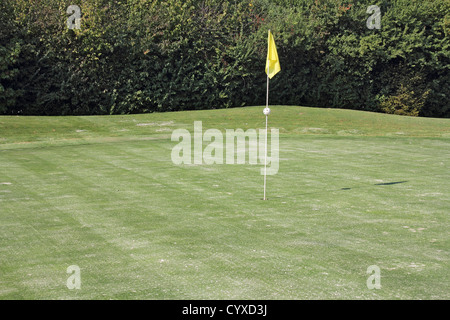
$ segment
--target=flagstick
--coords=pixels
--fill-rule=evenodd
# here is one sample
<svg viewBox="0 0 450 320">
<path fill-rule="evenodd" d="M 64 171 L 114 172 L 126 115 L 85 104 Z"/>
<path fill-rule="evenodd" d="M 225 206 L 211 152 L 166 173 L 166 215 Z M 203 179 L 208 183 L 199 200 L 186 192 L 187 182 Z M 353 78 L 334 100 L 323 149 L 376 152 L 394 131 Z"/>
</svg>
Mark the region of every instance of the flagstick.
<svg viewBox="0 0 450 320">
<path fill-rule="evenodd" d="M 270 30 L 268 30 L 268 50 L 266 63 L 267 83 L 266 103 L 266 107 L 263 112 L 266 116 L 265 144 L 265 149 L 264 172 L 264 196 L 263 200 L 267 200 L 266 197 L 266 188 L 267 154 L 267 146 L 268 124 L 268 115 L 270 114 L 269 103 L 269 76 L 272 77 L 281 70 L 276 49 L 274 40 L 271 34 Z"/>
<path fill-rule="evenodd" d="M 267 159 L 267 143 L 268 119 L 268 115 L 266 115 L 266 121 L 265 140 L 265 157 L 264 166 L 265 164 L 264 171 L 264 200 L 266 200 L 266 177 Z M 267 74 L 267 84 L 266 103 L 266 108 L 268 108 L 269 89 L 269 77 Z"/>
</svg>

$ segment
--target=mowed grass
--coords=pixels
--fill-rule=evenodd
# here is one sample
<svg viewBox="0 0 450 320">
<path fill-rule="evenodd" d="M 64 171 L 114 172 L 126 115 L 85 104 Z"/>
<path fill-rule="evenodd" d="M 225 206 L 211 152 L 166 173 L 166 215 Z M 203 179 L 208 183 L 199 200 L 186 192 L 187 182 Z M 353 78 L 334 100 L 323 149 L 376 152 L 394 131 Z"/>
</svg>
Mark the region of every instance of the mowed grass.
<svg viewBox="0 0 450 320">
<path fill-rule="evenodd" d="M 202 121 L 203 129 L 264 129 L 265 120 L 260 107 L 138 115 L 75 117 L 0 117 L 0 299 L 449 299 L 450 120 L 403 117 L 357 111 L 298 107 L 272 106 L 268 126 L 280 129 L 280 161 L 278 174 L 267 177 L 268 200 L 263 202 L 263 177 L 260 173 L 261 164 L 174 165 L 171 159 L 171 150 L 178 143 L 170 141 L 172 131 L 182 127 L 193 133 L 193 121 Z M 71 265 L 80 266 L 81 288 L 70 290 L 66 284 L 70 275 L 66 270 Z M 381 289 L 369 289 L 367 268 L 373 265 L 380 267 Z"/>
</svg>

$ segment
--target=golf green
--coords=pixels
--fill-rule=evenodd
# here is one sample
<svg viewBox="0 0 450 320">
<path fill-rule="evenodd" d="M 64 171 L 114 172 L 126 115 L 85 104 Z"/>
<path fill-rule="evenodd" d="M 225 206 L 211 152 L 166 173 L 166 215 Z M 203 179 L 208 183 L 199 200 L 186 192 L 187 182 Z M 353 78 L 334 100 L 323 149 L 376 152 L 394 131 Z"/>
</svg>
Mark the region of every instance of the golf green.
<svg viewBox="0 0 450 320">
<path fill-rule="evenodd" d="M 279 129 L 279 168 L 276 174 L 267 176 L 267 201 L 263 201 L 262 164 L 174 164 L 170 155 L 177 142 L 170 139 L 175 129 L 194 130 L 194 121 L 202 121 L 203 130 L 214 129 L 224 133 L 228 129 L 262 129 L 266 125 L 262 107 L 115 116 L 55 117 L 0 117 L 0 299 L 449 299 L 450 132 L 450 120 L 406 117 L 357 111 L 286 106 L 270 106 L 269 127 Z"/>
</svg>

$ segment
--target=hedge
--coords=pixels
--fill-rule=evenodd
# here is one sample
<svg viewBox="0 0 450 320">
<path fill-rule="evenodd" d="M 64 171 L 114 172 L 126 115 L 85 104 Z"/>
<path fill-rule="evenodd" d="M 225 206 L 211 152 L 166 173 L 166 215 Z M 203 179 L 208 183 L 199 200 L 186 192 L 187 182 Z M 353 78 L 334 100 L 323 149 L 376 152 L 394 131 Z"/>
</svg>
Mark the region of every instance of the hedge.
<svg viewBox="0 0 450 320">
<path fill-rule="evenodd" d="M 271 81 L 271 104 L 345 108 L 418 116 L 449 117 L 450 70 L 450 2 L 446 0 L 341 1 L 331 0 L 167 0 L 127 0 L 114 2 L 103 0 L 4 0 L 0 6 L 0 114 L 59 115 L 122 114 L 233 107 L 264 104 L 266 79 L 264 71 L 268 28 L 274 34 L 282 69 Z M 381 29 L 369 29 L 365 23 L 370 16 L 366 9 L 371 5 L 377 5 L 381 11 Z M 81 10 L 81 29 L 68 29 L 67 21 L 71 14 L 66 12 L 69 5 L 78 5 Z"/>
</svg>

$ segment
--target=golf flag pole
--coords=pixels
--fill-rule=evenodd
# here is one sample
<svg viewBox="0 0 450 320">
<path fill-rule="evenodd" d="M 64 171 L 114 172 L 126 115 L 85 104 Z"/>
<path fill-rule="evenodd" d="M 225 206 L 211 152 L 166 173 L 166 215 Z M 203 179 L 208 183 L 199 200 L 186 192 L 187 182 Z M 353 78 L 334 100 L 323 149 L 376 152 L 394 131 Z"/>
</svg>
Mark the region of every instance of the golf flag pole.
<svg viewBox="0 0 450 320">
<path fill-rule="evenodd" d="M 269 101 L 269 80 L 277 73 L 281 70 L 277 52 L 273 36 L 268 29 L 268 49 L 265 69 L 267 76 L 266 106 L 263 112 L 266 117 L 265 142 L 265 149 L 264 172 L 264 196 L 263 200 L 266 200 L 266 183 L 267 161 L 267 146 L 268 124 L 268 115 L 270 114 Z"/>
<path fill-rule="evenodd" d="M 264 113 L 266 116 L 265 135 L 265 151 L 264 170 L 264 196 L 263 200 L 266 200 L 266 181 L 267 161 L 267 149 L 268 121 L 268 114 L 270 113 L 270 109 L 268 107 L 269 84 L 269 76 L 267 76 L 267 85 L 266 104 L 266 108 L 264 109 Z"/>
</svg>

